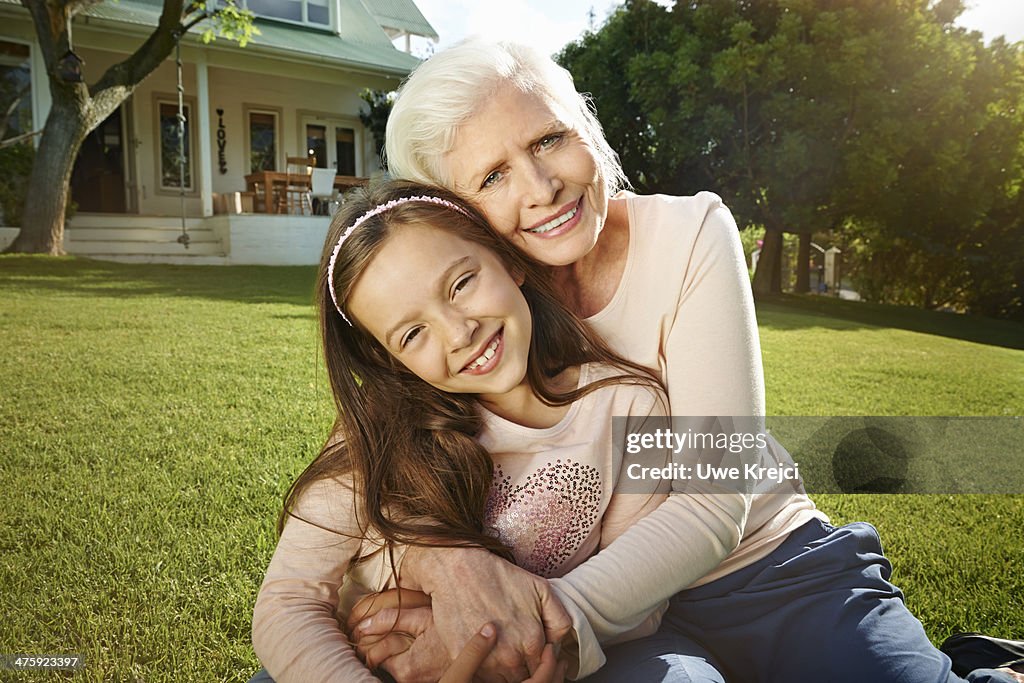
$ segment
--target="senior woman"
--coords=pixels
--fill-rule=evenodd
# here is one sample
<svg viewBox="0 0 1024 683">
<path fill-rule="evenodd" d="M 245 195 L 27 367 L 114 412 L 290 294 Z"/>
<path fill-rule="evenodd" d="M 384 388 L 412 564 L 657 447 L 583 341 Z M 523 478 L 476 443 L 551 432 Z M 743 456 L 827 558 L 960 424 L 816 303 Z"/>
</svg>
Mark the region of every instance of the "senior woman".
<svg viewBox="0 0 1024 683">
<path fill-rule="evenodd" d="M 429 594 L 431 608 L 381 612 L 354 628 L 363 649 L 376 648 L 375 659 L 400 680 L 419 678 L 443 665 L 486 621 L 499 624 L 501 637 L 484 676 L 496 680 L 525 678 L 545 643 L 560 640 L 574 676 L 604 681 L 956 681 L 947 658 L 931 646 L 920 623 L 906 609 L 872 527 L 863 523 L 835 529 L 804 493 L 786 485 L 756 493 L 676 482 L 677 493 L 594 557 L 559 579 L 543 580 L 479 549 L 411 549 L 402 568 L 402 583 Z M 674 416 L 764 416 L 764 388 L 753 303 L 735 221 L 717 196 L 706 192 L 691 197 L 641 196 L 619 191 L 626 179 L 585 98 L 576 92 L 570 75 L 550 59 L 524 46 L 471 40 L 436 54 L 418 67 L 402 87 L 387 124 L 387 161 L 393 175 L 448 187 L 478 206 L 500 234 L 551 269 L 560 297 L 627 359 L 661 370 Z M 657 617 L 671 597 L 657 634 L 608 648 L 608 666 L 602 645 Z M 420 636 L 410 646 L 402 637 L 371 641 L 396 625 Z M 967 680 L 1019 680 L 1008 674 L 978 672 Z"/>
</svg>

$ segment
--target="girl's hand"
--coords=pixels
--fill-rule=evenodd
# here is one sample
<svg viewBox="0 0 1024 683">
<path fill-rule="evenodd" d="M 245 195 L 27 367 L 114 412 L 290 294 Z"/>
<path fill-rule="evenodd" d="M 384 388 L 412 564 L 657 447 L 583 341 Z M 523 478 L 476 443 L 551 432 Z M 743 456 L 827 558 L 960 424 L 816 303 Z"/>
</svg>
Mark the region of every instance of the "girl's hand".
<svg viewBox="0 0 1024 683">
<path fill-rule="evenodd" d="M 357 602 L 353 607 L 348 618 L 346 629 L 350 636 L 356 636 L 358 626 L 362 626 L 361 622 L 371 618 L 377 628 L 373 632 L 381 636 L 390 629 L 381 629 L 384 619 L 372 619 L 379 613 L 385 610 L 412 609 L 430 607 L 431 601 L 429 596 L 420 591 L 403 588 L 397 588 L 367 595 Z"/>
<path fill-rule="evenodd" d="M 436 633 L 425 634 L 433 625 L 430 597 L 418 591 L 398 588 L 368 595 L 355 604 L 350 613 L 346 627 L 349 638 L 367 667 L 373 669 L 382 667 L 405 683 L 420 680 L 436 681 L 449 665 L 449 658 L 443 644 L 436 637 Z M 415 661 L 413 670 L 418 676 L 412 677 L 408 671 L 397 671 L 392 657 L 406 653 L 417 639 L 422 639 L 413 654 L 422 653 L 415 657 L 403 657 L 398 663 Z"/>
</svg>

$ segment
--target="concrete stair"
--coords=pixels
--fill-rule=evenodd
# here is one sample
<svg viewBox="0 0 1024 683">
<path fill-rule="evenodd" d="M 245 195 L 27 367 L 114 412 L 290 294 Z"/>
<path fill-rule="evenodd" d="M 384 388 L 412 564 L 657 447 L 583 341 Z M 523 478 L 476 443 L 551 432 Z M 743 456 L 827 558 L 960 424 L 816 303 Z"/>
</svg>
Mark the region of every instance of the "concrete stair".
<svg viewBox="0 0 1024 683">
<path fill-rule="evenodd" d="M 180 217 L 133 216 L 105 214 L 85 214 L 75 216 L 68 224 L 65 230 L 64 248 L 67 253 L 103 260 L 142 263 L 167 263 L 209 265 L 227 264 L 227 257 L 221 237 L 200 218 L 186 219 L 185 225 L 190 241 L 187 249 L 177 241 L 182 234 Z"/>
</svg>

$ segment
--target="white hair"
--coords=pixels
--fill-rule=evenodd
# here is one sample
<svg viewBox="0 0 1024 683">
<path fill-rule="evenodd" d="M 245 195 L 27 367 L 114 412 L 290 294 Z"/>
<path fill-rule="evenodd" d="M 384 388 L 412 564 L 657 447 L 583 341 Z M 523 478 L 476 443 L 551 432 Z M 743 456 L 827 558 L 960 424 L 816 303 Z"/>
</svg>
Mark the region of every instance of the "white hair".
<svg viewBox="0 0 1024 683">
<path fill-rule="evenodd" d="M 453 149 L 458 127 L 470 119 L 487 99 L 504 87 L 512 86 L 523 92 L 535 93 L 565 111 L 572 119 L 567 122 L 595 152 L 609 196 L 619 189 L 629 186 L 617 155 L 608 144 L 589 97 L 576 91 L 571 74 L 547 56 L 528 46 L 507 42 L 494 42 L 479 38 L 470 38 L 432 56 L 416 68 L 400 88 L 387 123 L 385 152 L 388 169 L 393 176 L 454 189 L 444 162 L 445 155 Z"/>
</svg>

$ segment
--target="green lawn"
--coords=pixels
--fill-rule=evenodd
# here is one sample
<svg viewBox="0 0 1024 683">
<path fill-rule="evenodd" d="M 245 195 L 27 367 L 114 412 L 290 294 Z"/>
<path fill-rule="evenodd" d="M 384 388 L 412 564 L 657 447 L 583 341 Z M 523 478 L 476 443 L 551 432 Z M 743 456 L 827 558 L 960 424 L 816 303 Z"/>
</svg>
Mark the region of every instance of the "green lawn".
<svg viewBox="0 0 1024 683">
<path fill-rule="evenodd" d="M 331 422 L 331 406 L 317 347 L 311 304 L 313 268 L 183 267 L 109 264 L 79 259 L 0 257 L 0 481 L 5 495 L 0 515 L 0 653 L 81 653 L 88 663 L 75 681 L 241 681 L 257 667 L 249 642 L 251 605 L 274 545 L 273 525 L 286 485 L 317 452 Z M 759 306 L 770 411 L 777 414 L 1023 415 L 1024 409 L 1024 327 L 993 321 L 820 300 L 790 298 Z M 910 605 L 935 639 L 965 628 L 1024 637 L 1024 496 L 826 496 L 815 499 L 838 522 L 866 519 L 878 526 Z M 2 672 L 0 679 L 30 681 L 61 676 Z"/>
</svg>

